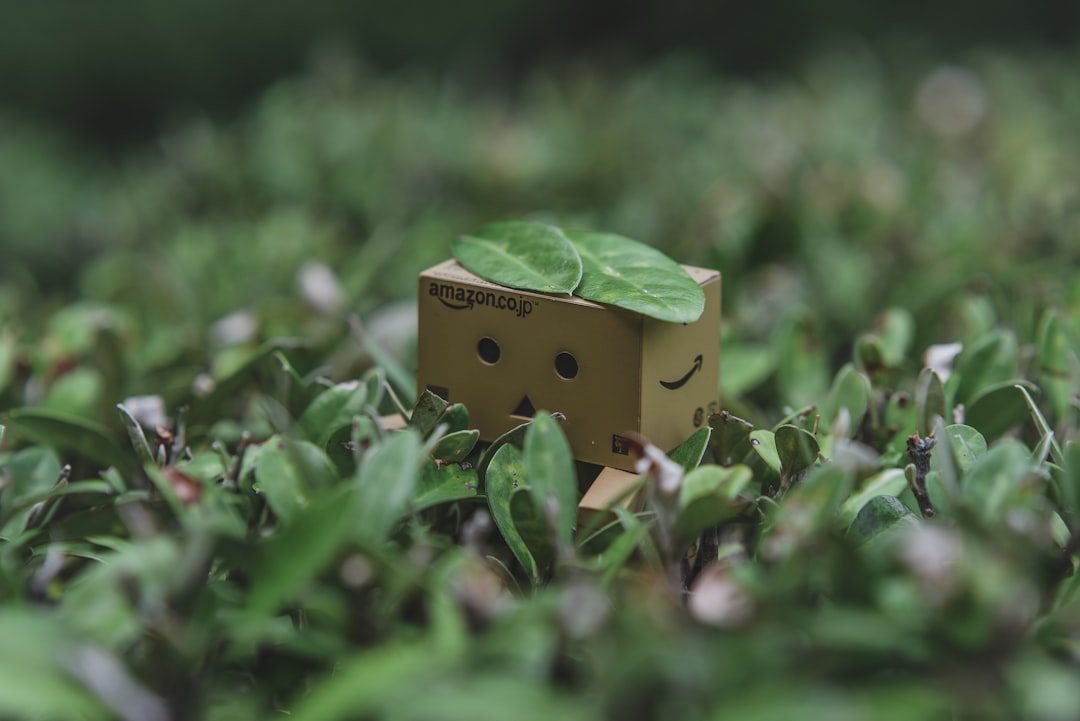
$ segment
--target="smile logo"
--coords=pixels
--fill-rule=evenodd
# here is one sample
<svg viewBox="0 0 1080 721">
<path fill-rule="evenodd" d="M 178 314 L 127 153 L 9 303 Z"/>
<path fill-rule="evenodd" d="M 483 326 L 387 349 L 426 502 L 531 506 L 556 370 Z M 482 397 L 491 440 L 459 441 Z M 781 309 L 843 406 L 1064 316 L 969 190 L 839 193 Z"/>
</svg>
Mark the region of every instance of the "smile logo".
<svg viewBox="0 0 1080 721">
<path fill-rule="evenodd" d="M 677 380 L 673 381 L 659 381 L 661 386 L 669 390 L 676 390 L 684 386 L 691 378 L 695 373 L 701 370 L 703 362 L 703 356 L 699 354 L 694 359 L 693 365 L 687 373 Z"/>
</svg>

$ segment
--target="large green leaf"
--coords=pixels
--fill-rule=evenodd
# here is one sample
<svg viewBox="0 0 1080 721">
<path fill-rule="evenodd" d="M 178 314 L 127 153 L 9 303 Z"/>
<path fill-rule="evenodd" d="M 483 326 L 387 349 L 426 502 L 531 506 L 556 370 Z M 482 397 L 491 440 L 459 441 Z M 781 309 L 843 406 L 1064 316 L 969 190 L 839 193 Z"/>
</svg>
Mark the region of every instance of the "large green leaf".
<svg viewBox="0 0 1080 721">
<path fill-rule="evenodd" d="M 389 536 L 394 527 L 408 511 L 415 487 L 421 460 L 421 436 L 413 429 L 406 429 L 395 433 L 384 443 L 369 450 L 365 455 L 356 480 L 358 488 L 358 510 L 355 518 L 357 539 L 375 545 L 383 543 Z"/>
<path fill-rule="evenodd" d="M 414 511 L 419 511 L 440 504 L 470 498 L 475 498 L 478 494 L 478 480 L 476 470 L 456 463 L 449 463 L 441 466 L 434 461 L 429 459 L 421 469 L 415 493 L 411 504 Z"/>
<path fill-rule="evenodd" d="M 572 293 L 582 279 L 582 261 L 571 242 L 561 230 L 553 226 L 531 221 L 503 221 L 488 224 L 454 241 L 452 247 L 455 258 L 466 268 L 481 278 L 513 288 L 551 293 Z"/>
<path fill-rule="evenodd" d="M 568 442 L 558 423 L 549 413 L 542 411 L 537 413 L 526 433 L 524 451 L 526 479 L 536 506 L 542 518 L 547 518 L 550 504 L 555 504 L 556 535 L 559 541 L 567 546 L 571 545 L 577 514 L 578 496 L 576 471 Z"/>
<path fill-rule="evenodd" d="M 309 504 L 316 492 L 329 486 L 336 478 L 336 470 L 321 448 L 305 441 L 296 441 L 276 436 L 270 439 L 259 449 L 255 467 L 255 473 L 260 490 L 265 496 L 268 504 L 278 518 L 287 521 Z"/>
<path fill-rule="evenodd" d="M 9 608 L 0 613 L 0 716 L 5 718 L 106 719 L 114 717 L 92 692 L 71 677 L 73 654 L 80 639 L 59 623 L 53 614 L 32 612 L 32 608 Z"/>
<path fill-rule="evenodd" d="M 722 465 L 731 465 L 751 452 L 751 444 L 750 433 L 755 429 L 751 423 L 729 413 L 723 411 L 710 417 L 708 422 L 713 431 L 715 459 Z"/>
<path fill-rule="evenodd" d="M 532 579 L 537 579 L 539 575 L 538 566 L 528 546 L 516 528 L 511 511 L 511 499 L 519 484 L 524 485 L 524 475 L 523 452 L 515 445 L 508 442 L 499 448 L 490 461 L 485 473 L 485 488 L 489 509 L 497 527 L 507 545 Z"/>
<path fill-rule="evenodd" d="M 613 234 L 584 231 L 566 231 L 581 257 L 584 271 L 575 295 L 597 302 L 615 306 L 665 321 L 687 323 L 696 321 L 703 311 L 705 299 L 704 292 L 697 282 L 677 263 L 656 249 L 625 237 Z"/>
<path fill-rule="evenodd" d="M 920 373 L 917 379 L 915 391 L 915 400 L 918 434 L 923 437 L 928 436 L 933 426 L 933 418 L 938 415 L 944 419 L 948 419 L 944 385 L 940 377 L 933 369 L 924 368 Z"/>
<path fill-rule="evenodd" d="M 712 436 L 712 427 L 704 426 L 695 431 L 692 435 L 669 454 L 670 458 L 677 463 L 688 473 L 699 466 Z"/>
<path fill-rule="evenodd" d="M 415 693 L 417 677 L 430 678 L 440 676 L 443 669 L 449 666 L 452 657 L 435 651 L 425 638 L 418 641 L 393 641 L 385 645 L 361 652 L 337 664 L 333 674 L 326 674 L 315 683 L 309 694 L 300 699 L 288 715 L 292 719 L 302 721 L 333 721 L 369 717 L 385 717 L 397 700 Z"/>
<path fill-rule="evenodd" d="M 108 434 L 105 428 L 86 419 L 54 411 L 49 411 L 33 408 L 18 408 L 0 416 L 10 431 L 24 438 L 59 450 L 72 452 L 103 466 L 113 466 L 125 474 L 134 468 L 134 457 L 121 449 Z"/>
<path fill-rule="evenodd" d="M 848 527 L 862 508 L 872 499 L 879 496 L 899 496 L 908 486 L 903 468 L 889 468 L 880 472 L 863 482 L 861 486 L 844 501 L 840 510 L 837 521 L 841 528 Z"/>
<path fill-rule="evenodd" d="M 766 429 L 753 430 L 749 433 L 750 443 L 752 448 L 762 460 L 774 471 L 778 474 L 782 472 L 782 467 L 781 460 L 778 454 L 774 432 Z"/>
<path fill-rule="evenodd" d="M 1045 312 L 1039 326 L 1036 348 L 1035 366 L 1038 374 L 1038 384 L 1043 389 L 1054 419 L 1058 420 L 1065 419 L 1077 391 L 1077 358 L 1064 322 L 1056 311 L 1051 309 Z"/>
<path fill-rule="evenodd" d="M 847 364 L 837 374 L 822 409 L 822 422 L 828 426 L 832 426 L 838 418 L 841 409 L 847 409 L 849 422 L 848 432 L 849 438 L 857 431 L 868 408 L 871 389 L 869 379 L 855 369 L 853 365 Z"/>
<path fill-rule="evenodd" d="M 1017 338 L 1013 331 L 1001 329 L 986 334 L 969 347 L 965 347 L 956 360 L 956 369 L 951 381 L 955 378 L 955 400 L 959 403 L 969 404 L 989 386 L 1002 385 L 1016 377 L 1019 360 L 1019 351 Z"/>
<path fill-rule="evenodd" d="M 479 439 L 479 430 L 474 429 L 470 430 L 462 430 L 450 433 L 440 438 L 432 451 L 432 455 L 441 461 L 450 462 L 461 462 L 472 452 Z"/>
<path fill-rule="evenodd" d="M 829 384 L 829 361 L 822 338 L 822 320 L 808 311 L 794 311 L 786 321 L 777 325 L 774 334 L 778 357 L 776 381 L 779 395 L 794 407 L 816 405 L 827 391 Z"/>
<path fill-rule="evenodd" d="M 679 495 L 679 513 L 675 532 L 680 543 L 689 543 L 703 531 L 743 512 L 749 505 L 748 501 L 739 499 L 739 495 L 754 478 L 749 467 L 742 465 L 726 467 L 714 465 L 705 465 L 690 470 L 684 478 Z"/>
<path fill-rule="evenodd" d="M 1041 471 L 1032 462 L 1030 450 L 1017 440 L 1006 438 L 998 442 L 978 458 L 962 478 L 961 487 L 965 500 L 990 527 L 1003 522 L 1009 513 L 1035 503 L 1042 495 Z"/>
<path fill-rule="evenodd" d="M 357 381 L 351 381 L 332 386 L 321 393 L 310 403 L 298 421 L 297 426 L 305 438 L 321 448 L 325 448 L 327 443 L 336 431 L 351 424 L 354 418 L 362 413 L 367 402 L 367 386 Z"/>
<path fill-rule="evenodd" d="M 808 432 L 794 425 L 784 424 L 776 430 L 774 436 L 774 442 L 781 469 L 780 479 L 781 489 L 784 489 L 815 463 L 820 452 L 820 447 L 815 437 Z"/>
<path fill-rule="evenodd" d="M 426 389 L 421 394 L 410 417 L 409 426 L 425 437 L 433 431 L 441 417 L 448 407 L 448 403 L 444 399 Z"/>
<path fill-rule="evenodd" d="M 969 403 L 965 416 L 966 423 L 978 429 L 988 439 L 993 440 L 1027 420 L 1030 414 L 1025 390 L 1030 394 L 1037 394 L 1039 388 L 1023 380 L 1011 380 L 981 389 Z"/>
<path fill-rule="evenodd" d="M 280 605 L 303 590 L 303 586 L 324 569 L 345 546 L 349 539 L 348 533 L 352 520 L 350 512 L 352 487 L 340 486 L 331 492 L 321 496 L 309 506 L 297 512 L 277 529 L 266 544 L 263 554 L 252 577 L 253 583 L 245 606 L 247 611 L 256 615 L 273 614 Z"/>
<path fill-rule="evenodd" d="M 847 531 L 847 537 L 856 545 L 863 545 L 888 532 L 892 532 L 919 525 L 919 521 L 915 514 L 893 495 L 880 495 L 870 498 L 859 510 Z"/>
</svg>

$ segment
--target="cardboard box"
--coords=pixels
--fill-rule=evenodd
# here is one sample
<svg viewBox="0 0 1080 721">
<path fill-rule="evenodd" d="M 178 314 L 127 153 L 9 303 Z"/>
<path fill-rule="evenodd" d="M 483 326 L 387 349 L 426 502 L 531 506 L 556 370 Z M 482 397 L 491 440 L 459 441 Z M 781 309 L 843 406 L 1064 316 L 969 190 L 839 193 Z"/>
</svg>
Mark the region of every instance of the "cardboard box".
<svg viewBox="0 0 1080 721">
<path fill-rule="evenodd" d="M 719 389 L 720 273 L 712 270 L 683 266 L 706 292 L 704 314 L 692 324 L 670 323 L 574 297 L 519 291 L 485 281 L 450 259 L 419 275 L 418 387 L 429 389 L 449 401 L 465 403 L 482 440 L 490 441 L 542 410 L 566 414 L 562 427 L 577 460 L 630 471 L 634 465 L 623 438 L 628 431 L 637 432 L 668 451 L 686 439 L 718 409 Z"/>
</svg>

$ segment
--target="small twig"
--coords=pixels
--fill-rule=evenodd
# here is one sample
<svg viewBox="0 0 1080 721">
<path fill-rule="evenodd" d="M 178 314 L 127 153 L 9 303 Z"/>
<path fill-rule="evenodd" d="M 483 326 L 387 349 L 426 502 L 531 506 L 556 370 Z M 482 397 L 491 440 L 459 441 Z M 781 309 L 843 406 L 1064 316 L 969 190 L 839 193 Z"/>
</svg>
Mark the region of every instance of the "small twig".
<svg viewBox="0 0 1080 721">
<path fill-rule="evenodd" d="M 906 470 L 906 476 L 923 518 L 931 518 L 937 515 L 930 500 L 926 485 L 926 477 L 929 472 L 932 450 L 937 442 L 932 433 L 925 438 L 920 438 L 917 432 L 907 438 L 907 454 L 912 463 Z"/>
</svg>

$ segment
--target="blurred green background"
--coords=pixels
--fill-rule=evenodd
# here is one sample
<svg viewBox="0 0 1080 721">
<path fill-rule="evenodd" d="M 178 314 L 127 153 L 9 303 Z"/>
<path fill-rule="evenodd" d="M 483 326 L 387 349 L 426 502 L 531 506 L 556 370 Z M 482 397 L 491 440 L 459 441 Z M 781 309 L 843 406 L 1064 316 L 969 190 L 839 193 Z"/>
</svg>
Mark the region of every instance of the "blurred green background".
<svg viewBox="0 0 1080 721">
<path fill-rule="evenodd" d="M 883 8 L 843 0 L 744 4 L 515 2 L 397 3 L 117 3 L 56 2 L 0 5 L 0 240 L 4 261 L 0 270 L 0 407 L 53 403 L 112 422 L 111 402 L 133 393 L 162 393 L 173 405 L 187 401 L 200 374 L 216 377 L 271 337 L 295 337 L 332 376 L 349 377 L 369 362 L 344 323 L 351 313 L 369 322 L 374 347 L 410 363 L 410 301 L 417 271 L 448 256 L 450 238 L 490 220 L 525 216 L 622 233 L 657 246 L 682 262 L 719 267 L 725 276 L 725 394 L 764 411 L 791 402 L 780 361 L 798 344 L 814 367 L 807 398 L 850 356 L 856 339 L 886 323 L 911 336 L 916 356 L 929 344 L 970 338 L 1001 322 L 1030 339 L 1044 307 L 1071 312 L 1080 300 L 1072 269 L 1080 250 L 1080 75 L 1077 71 L 1078 5 L 1056 0 L 1027 3 L 911 3 Z"/>
</svg>

